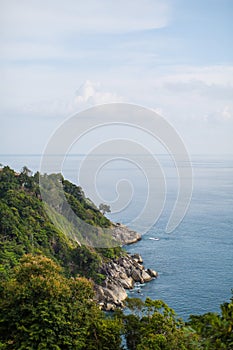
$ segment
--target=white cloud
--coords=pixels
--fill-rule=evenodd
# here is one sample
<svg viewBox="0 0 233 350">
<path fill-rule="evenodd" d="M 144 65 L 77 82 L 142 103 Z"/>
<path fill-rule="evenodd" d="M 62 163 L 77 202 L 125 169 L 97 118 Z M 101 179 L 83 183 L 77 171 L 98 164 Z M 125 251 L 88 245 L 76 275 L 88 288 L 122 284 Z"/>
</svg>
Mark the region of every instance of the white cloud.
<svg viewBox="0 0 233 350">
<path fill-rule="evenodd" d="M 66 59 L 71 57 L 71 54 L 66 51 L 61 45 L 52 45 L 48 43 L 41 43 L 22 41 L 24 42 L 13 42 L 3 43 L 1 46 L 1 59 L 12 62 L 20 60 L 28 61 L 35 60 L 35 61 L 43 59 L 49 60 L 54 59 Z M 75 59 L 82 57 L 81 53 L 77 52 L 72 53 L 72 58 Z"/>
<path fill-rule="evenodd" d="M 41 0 L 1 0 L 0 27 L 1 34 L 0 43 L 1 61 L 8 65 L 18 64 L 35 65 L 41 61 L 45 64 L 53 65 L 59 62 L 61 66 L 73 64 L 97 66 L 107 62 L 107 64 L 146 64 L 157 59 L 157 52 L 155 53 L 150 41 L 146 43 L 135 34 L 134 41 L 128 40 L 122 34 L 142 31 L 165 27 L 169 24 L 171 15 L 171 8 L 167 0 L 129 0 L 125 1 L 95 0 L 78 1 L 74 0 L 53 0 L 47 1 Z M 157 43 L 156 48 L 158 52 L 161 44 Z"/>
<path fill-rule="evenodd" d="M 172 65 L 170 70 L 168 67 L 167 73 L 163 75 L 162 83 L 179 83 L 198 82 L 202 82 L 208 85 L 213 85 L 218 84 L 222 85 L 233 84 L 233 65 L 220 65 L 198 66 L 178 65 Z"/>
<path fill-rule="evenodd" d="M 77 90 L 75 98 L 73 99 L 69 105 L 69 109 L 70 113 L 74 113 L 74 112 L 84 108 L 97 105 L 102 104 L 117 102 L 122 102 L 123 98 L 114 93 L 110 92 L 102 91 L 100 83 L 95 83 L 88 80 Z"/>
<path fill-rule="evenodd" d="M 232 100 L 233 92 L 233 85 L 232 85 L 228 83 L 223 85 L 224 84 L 218 84 L 214 83 L 210 84 L 200 80 L 193 79 L 193 80 L 184 81 L 170 82 L 165 83 L 163 86 L 169 90 L 178 92 L 186 95 L 191 94 L 196 94 L 201 96 L 204 98 L 216 98 L 220 100 L 224 99 L 228 100 Z"/>
<path fill-rule="evenodd" d="M 230 131 L 233 125 L 232 123 L 233 119 L 233 106 L 231 107 L 227 105 L 224 105 L 216 109 L 211 108 L 207 113 L 202 116 L 200 116 L 202 120 L 203 121 L 210 127 L 212 128 L 221 125 L 225 127 Z M 233 128 L 232 131 L 233 133 Z"/>
<path fill-rule="evenodd" d="M 222 112 L 221 117 L 222 115 L 222 119 L 226 121 L 231 120 L 233 119 L 233 109 L 232 109 L 227 105 L 223 108 Z"/>
<path fill-rule="evenodd" d="M 45 99 L 27 104 L 17 106 L 22 112 L 26 116 L 36 116 L 36 115 L 48 117 L 66 117 L 79 111 L 96 105 L 108 103 L 118 102 L 122 102 L 123 98 L 119 96 L 115 93 L 103 91 L 100 83 L 90 82 L 92 81 L 87 80 L 76 92 L 74 96 L 70 97 L 64 96 L 63 98 Z"/>
<path fill-rule="evenodd" d="M 96 94 L 96 89 L 98 89 L 100 85 L 99 83 L 94 83 L 88 80 L 78 89 L 78 90 L 76 93 L 75 102 L 78 104 L 89 103 L 89 102 Z"/>
<path fill-rule="evenodd" d="M 68 33 L 80 34 L 84 32 L 120 32 L 140 30 L 165 27 L 168 23 L 170 18 L 170 7 L 167 1 L 153 0 L 120 0 L 116 1 L 102 0 L 87 0 L 83 1 L 69 0 L 68 1 L 54 0 L 47 1 L 43 0 L 39 1 L 21 0 L 2 0 L 1 5 L 3 34 L 7 34 L 12 37 L 19 37 L 23 35 L 28 38 L 32 36 L 52 38 L 52 36 L 65 35 Z"/>
<path fill-rule="evenodd" d="M 109 92 L 105 92 L 101 90 L 101 84 L 99 83 L 95 83 L 88 80 L 77 90 L 76 95 L 75 102 L 78 104 L 89 103 L 93 105 L 106 103 L 117 102 L 121 102 L 123 98 L 114 93 Z"/>
</svg>

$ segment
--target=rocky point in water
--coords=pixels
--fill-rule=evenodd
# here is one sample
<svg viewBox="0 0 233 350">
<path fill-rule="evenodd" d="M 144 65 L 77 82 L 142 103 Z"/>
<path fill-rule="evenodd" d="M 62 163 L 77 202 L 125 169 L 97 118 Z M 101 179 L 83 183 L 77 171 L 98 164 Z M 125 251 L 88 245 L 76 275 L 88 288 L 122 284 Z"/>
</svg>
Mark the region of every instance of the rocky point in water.
<svg viewBox="0 0 233 350">
<path fill-rule="evenodd" d="M 100 272 L 107 277 L 106 278 L 101 285 L 95 285 L 96 299 L 98 303 L 103 310 L 110 311 L 114 310 L 117 307 L 124 307 L 124 301 L 127 297 L 127 293 L 126 290 L 133 289 L 136 282 L 143 283 L 150 282 L 153 278 L 157 278 L 158 274 L 156 271 L 149 269 L 144 269 L 142 257 L 138 254 L 131 255 L 127 253 L 126 254 L 118 258 L 103 264 Z M 114 225 L 114 236 L 122 241 L 124 245 L 135 243 L 141 239 L 140 234 L 130 229 L 126 226 L 118 223 Z"/>
<path fill-rule="evenodd" d="M 111 228 L 112 232 L 112 236 L 117 242 L 121 242 L 123 246 L 124 245 L 127 245 L 135 243 L 140 240 L 141 240 L 141 235 L 137 232 L 120 223 L 115 223 Z"/>
</svg>

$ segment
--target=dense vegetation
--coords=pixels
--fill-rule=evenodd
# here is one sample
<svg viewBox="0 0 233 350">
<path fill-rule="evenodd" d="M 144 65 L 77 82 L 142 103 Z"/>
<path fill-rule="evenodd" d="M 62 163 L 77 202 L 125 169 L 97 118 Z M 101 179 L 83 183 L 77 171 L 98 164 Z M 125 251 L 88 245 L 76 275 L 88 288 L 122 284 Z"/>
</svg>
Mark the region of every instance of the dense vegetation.
<svg viewBox="0 0 233 350">
<path fill-rule="evenodd" d="M 122 317 L 125 328 L 124 332 L 127 340 L 128 349 L 133 350 L 158 350 L 162 349 L 167 350 L 193 349 L 214 350 L 233 350 L 233 296 L 230 302 L 221 305 L 221 314 L 213 313 L 209 313 L 199 316 L 190 316 L 189 322 L 185 324 L 182 320 L 177 318 L 173 310 L 166 305 L 163 301 L 159 300 L 152 301 L 148 297 L 144 303 L 138 299 L 129 299 L 128 304 L 132 313 Z"/>
<path fill-rule="evenodd" d="M 233 349 L 233 337 L 232 333 L 233 321 L 232 317 L 233 301 L 223 304 L 221 315 L 211 313 L 201 316 L 191 316 L 190 322 L 185 325 L 183 321 L 177 318 L 173 310 L 160 300 L 153 301 L 147 298 L 144 303 L 139 299 L 128 299 L 127 306 L 131 312 L 126 315 L 121 311 L 116 311 L 112 317 L 106 317 L 93 300 L 93 292 L 92 283 L 83 277 L 67 278 L 61 268 L 56 263 L 44 256 L 28 254 L 23 257 L 15 268 L 11 269 L 7 280 L 1 281 L 0 296 L 0 349 L 7 349 L 22 350 L 26 349 L 89 350 L 95 349 L 114 350 L 123 349 L 121 335 L 125 338 L 128 349 L 137 350 L 163 349 L 168 350 L 193 349 Z"/>
<path fill-rule="evenodd" d="M 233 349 L 233 299 L 221 306 L 221 314 L 209 313 L 199 316 L 190 316 L 189 322 L 185 324 L 163 301 L 146 299 L 145 303 L 138 299 L 128 299 L 127 304 L 129 312 L 116 311 L 113 315 L 107 316 L 99 309 L 94 300 L 93 282 L 100 282 L 103 277 L 99 273 L 99 269 L 104 259 L 109 259 L 123 253 L 121 248 L 99 250 L 79 245 L 69 234 L 71 228 L 66 232 L 57 228 L 50 222 L 41 200 L 38 182 L 39 174 L 32 175 L 26 166 L 19 175 L 7 166 L 0 170 L 0 349 L 11 350 L 36 349 L 77 350 L 119 350 L 126 346 L 130 350 L 137 350 L 220 349 L 228 350 Z M 74 212 L 84 221 L 96 227 L 109 227 L 112 223 L 103 216 L 90 200 L 86 198 L 80 187 L 74 185 L 57 175 L 48 175 L 48 184 L 51 190 L 55 179 L 61 179 L 66 196 Z M 59 220 L 63 228 L 70 224 L 60 215 Z M 55 202 L 59 206 L 59 201 Z"/>
<path fill-rule="evenodd" d="M 9 279 L 1 284 L 0 297 L 0 348 L 20 350 L 29 349 L 42 349 L 46 350 L 55 349 L 83 349 L 87 350 L 96 349 L 110 349 L 115 350 L 120 348 L 121 338 L 120 339 L 121 323 L 119 319 L 109 318 L 105 318 L 103 314 L 92 300 L 93 292 L 91 282 L 84 278 L 66 278 L 62 272 L 61 268 L 51 260 L 41 255 L 25 255 L 20 261 L 20 263 L 12 272 Z"/>
<path fill-rule="evenodd" d="M 10 268 L 15 266 L 23 255 L 29 253 L 41 253 L 57 262 L 66 269 L 67 274 L 72 275 L 79 273 L 98 282 L 101 277 L 98 272 L 102 259 L 106 256 L 111 258 L 123 251 L 119 248 L 104 250 L 95 250 L 91 247 L 81 246 L 73 239 L 72 232 L 72 226 L 61 214 L 59 217 L 59 225 L 53 225 L 49 219 L 40 195 L 39 184 L 39 174 L 37 173 L 33 176 L 25 166 L 20 174 L 16 173 L 8 167 L 4 167 L 0 172 L 0 273 L 7 275 Z M 51 193 L 56 179 L 62 179 L 64 190 L 70 205 L 78 217 L 85 222 L 97 227 L 110 227 L 111 223 L 94 205 L 90 200 L 86 198 L 81 188 L 62 178 L 61 175 L 52 174 L 47 176 L 47 183 Z M 60 225 L 62 231 L 56 227 Z M 54 202 L 57 203 L 55 198 Z"/>
</svg>

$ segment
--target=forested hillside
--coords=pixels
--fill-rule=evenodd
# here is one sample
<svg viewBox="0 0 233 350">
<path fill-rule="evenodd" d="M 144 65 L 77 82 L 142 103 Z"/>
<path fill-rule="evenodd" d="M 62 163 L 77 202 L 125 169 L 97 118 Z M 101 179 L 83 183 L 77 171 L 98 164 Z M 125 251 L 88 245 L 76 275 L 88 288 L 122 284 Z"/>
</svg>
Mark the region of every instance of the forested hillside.
<svg viewBox="0 0 233 350">
<path fill-rule="evenodd" d="M 68 232 L 59 230 L 49 219 L 42 200 L 39 188 L 39 173 L 32 175 L 25 166 L 20 174 L 7 167 L 0 169 L 0 349 L 11 350 L 39 349 L 44 350 L 118 350 L 122 349 L 139 350 L 221 349 L 228 350 L 233 349 L 233 299 L 221 305 L 221 314 L 209 313 L 199 316 L 190 316 L 189 322 L 185 324 L 163 301 L 146 299 L 145 303 L 138 299 L 129 299 L 125 302 L 128 308 L 127 314 L 119 309 L 109 315 L 101 311 L 95 300 L 94 284 L 102 282 L 105 277 L 101 268 L 104 262 L 116 261 L 119 256 L 125 256 L 125 252 L 121 247 L 101 249 L 80 245 Z M 112 223 L 86 198 L 81 188 L 62 178 L 62 184 L 68 201 L 74 212 L 85 222 L 97 228 L 111 227 Z M 52 187 L 54 182 L 60 175 L 48 175 L 48 185 Z M 60 214 L 59 219 L 61 227 L 66 227 L 69 223 Z"/>
<path fill-rule="evenodd" d="M 101 278 L 98 272 L 102 260 L 106 255 L 110 257 L 120 254 L 122 250 L 118 248 L 106 250 L 96 250 L 90 247 L 80 246 L 77 242 L 53 225 L 46 212 L 41 198 L 39 186 L 39 173 L 32 174 L 25 166 L 20 174 L 6 166 L 0 172 L 0 239 L 0 270 L 2 275 L 7 274 L 8 269 L 15 266 L 23 255 L 29 253 L 35 254 L 40 253 L 52 259 L 64 267 L 67 274 L 70 275 L 82 274 L 83 276 L 90 277 L 97 281 Z M 91 201 L 86 198 L 81 188 L 62 178 L 64 191 L 73 210 L 83 221 L 97 227 L 110 227 L 111 223 L 94 205 Z M 65 230 L 69 231 L 69 222 L 61 215 L 59 219 Z M 54 178 L 62 176 L 53 174 L 47 177 L 47 182 L 53 186 L 54 182 Z"/>
</svg>

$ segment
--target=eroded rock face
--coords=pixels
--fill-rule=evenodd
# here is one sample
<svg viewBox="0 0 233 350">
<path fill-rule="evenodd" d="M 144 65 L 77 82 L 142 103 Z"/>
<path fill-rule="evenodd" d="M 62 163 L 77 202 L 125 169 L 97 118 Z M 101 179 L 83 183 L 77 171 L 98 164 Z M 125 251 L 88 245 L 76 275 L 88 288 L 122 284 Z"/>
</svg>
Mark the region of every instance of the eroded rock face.
<svg viewBox="0 0 233 350">
<path fill-rule="evenodd" d="M 99 285 L 95 285 L 96 299 L 100 307 L 105 310 L 108 311 L 114 310 L 117 307 L 124 307 L 124 301 L 127 297 L 126 289 L 133 289 L 135 282 L 145 283 L 150 281 L 158 276 L 157 272 L 150 269 L 145 270 L 144 266 L 142 264 L 142 257 L 138 254 L 130 255 L 128 254 L 117 259 L 109 261 L 108 263 L 104 264 L 101 271 L 106 277 L 101 286 Z"/>
<path fill-rule="evenodd" d="M 137 232 L 128 228 L 128 227 L 122 224 L 118 223 L 112 226 L 112 235 L 114 239 L 122 245 L 126 245 L 135 243 L 140 240 L 141 240 L 141 235 Z"/>
</svg>

